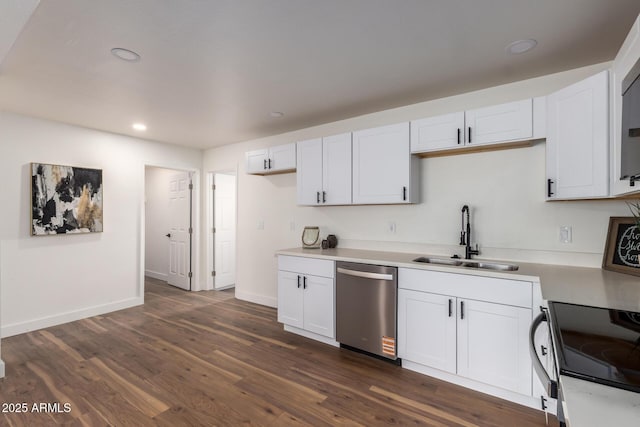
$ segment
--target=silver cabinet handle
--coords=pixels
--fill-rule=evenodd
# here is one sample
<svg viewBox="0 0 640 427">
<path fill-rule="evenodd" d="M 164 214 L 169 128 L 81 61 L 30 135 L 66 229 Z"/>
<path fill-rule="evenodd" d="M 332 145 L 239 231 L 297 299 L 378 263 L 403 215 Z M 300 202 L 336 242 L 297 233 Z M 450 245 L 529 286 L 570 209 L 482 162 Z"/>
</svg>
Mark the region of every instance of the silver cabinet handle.
<svg viewBox="0 0 640 427">
<path fill-rule="evenodd" d="M 394 280 L 392 274 L 388 274 L 368 272 L 359 271 L 342 268 L 338 267 L 336 272 L 352 276 L 371 279 L 380 280 L 390 281 Z"/>
<path fill-rule="evenodd" d="M 530 327 L 529 336 L 529 347 L 531 360 L 532 360 L 534 369 L 537 375 L 545 386 L 548 396 L 552 398 L 558 398 L 558 385 L 556 381 L 552 380 L 542 364 L 535 350 L 535 344 L 534 340 L 536 331 L 542 322 L 547 322 L 547 315 L 546 311 L 542 311 L 534 320 Z"/>
</svg>

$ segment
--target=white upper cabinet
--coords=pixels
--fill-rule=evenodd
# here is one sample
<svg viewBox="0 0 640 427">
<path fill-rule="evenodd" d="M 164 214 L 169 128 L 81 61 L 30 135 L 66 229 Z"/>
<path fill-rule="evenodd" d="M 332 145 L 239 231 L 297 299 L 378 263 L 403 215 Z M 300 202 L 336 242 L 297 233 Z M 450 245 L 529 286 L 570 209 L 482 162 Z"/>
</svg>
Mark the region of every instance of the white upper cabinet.
<svg viewBox="0 0 640 427">
<path fill-rule="evenodd" d="M 346 133 L 329 137 L 323 138 L 322 186 L 323 190 L 322 199 L 324 205 L 343 205 L 352 203 L 352 133 Z"/>
<path fill-rule="evenodd" d="M 607 70 L 553 93 L 547 97 L 547 129 L 546 158 L 547 180 L 546 185 L 547 199 L 579 199 L 605 197 L 609 196 L 609 111 L 608 107 L 609 91 L 609 75 Z"/>
<path fill-rule="evenodd" d="M 411 122 L 411 153 L 434 151 L 460 147 L 464 145 L 464 111 L 455 113 L 422 119 Z"/>
<path fill-rule="evenodd" d="M 260 174 L 264 173 L 267 169 L 268 149 L 262 149 L 250 151 L 246 153 L 246 172 L 252 174 Z"/>
<path fill-rule="evenodd" d="M 412 171 L 414 167 L 410 154 L 409 123 L 403 123 L 359 131 L 353 133 L 353 204 L 391 204 L 414 203 L 417 196 L 413 195 L 417 188 Z"/>
<path fill-rule="evenodd" d="M 621 163 L 622 157 L 621 149 L 622 131 L 622 86 L 623 80 L 629 76 L 630 72 L 640 60 L 640 14 L 632 27 L 614 60 L 612 67 L 612 74 L 611 78 L 612 86 L 611 121 L 612 119 L 611 134 L 611 192 L 614 196 L 632 193 L 640 191 L 640 182 L 636 182 L 632 187 L 628 178 L 622 179 Z"/>
<path fill-rule="evenodd" d="M 323 158 L 322 149 L 322 138 L 317 138 L 310 140 L 302 141 L 297 143 L 297 203 L 300 205 L 312 205 L 321 204 L 320 193 L 322 190 L 322 162 Z"/>
<path fill-rule="evenodd" d="M 480 145 L 522 140 L 533 138 L 533 99 L 528 99 L 520 101 L 507 103 L 478 109 L 465 111 L 466 141 L 467 145 Z"/>
<path fill-rule="evenodd" d="M 246 153 L 246 172 L 250 174 L 257 174 L 262 175 L 295 171 L 296 167 L 296 144 L 292 143 L 258 150 L 250 151 Z"/>
<path fill-rule="evenodd" d="M 299 205 L 340 205 L 351 204 L 351 196 L 352 162 L 351 133 L 346 133 L 320 139 L 321 138 L 298 142 L 297 147 L 297 200 Z"/>
<path fill-rule="evenodd" d="M 506 146 L 502 144 L 522 145 L 528 141 L 544 138 L 546 134 L 546 103 L 544 97 L 538 97 L 486 107 L 416 120 L 411 122 L 411 152 L 415 154 L 426 154 L 421 157 L 427 157 L 429 152 L 441 152 L 445 151 L 451 154 L 473 151 L 473 148 L 479 146 L 484 150 L 488 149 L 487 145 Z"/>
</svg>

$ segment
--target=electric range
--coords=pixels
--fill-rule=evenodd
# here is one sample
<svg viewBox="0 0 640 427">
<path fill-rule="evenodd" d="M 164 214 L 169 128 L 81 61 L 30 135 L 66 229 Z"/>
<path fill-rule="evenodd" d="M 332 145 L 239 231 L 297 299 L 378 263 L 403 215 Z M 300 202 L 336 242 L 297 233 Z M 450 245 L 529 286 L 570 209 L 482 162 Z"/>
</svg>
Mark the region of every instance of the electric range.
<svg viewBox="0 0 640 427">
<path fill-rule="evenodd" d="M 634 312 L 557 302 L 549 302 L 550 325 L 560 374 L 640 393 L 640 312 Z"/>
</svg>

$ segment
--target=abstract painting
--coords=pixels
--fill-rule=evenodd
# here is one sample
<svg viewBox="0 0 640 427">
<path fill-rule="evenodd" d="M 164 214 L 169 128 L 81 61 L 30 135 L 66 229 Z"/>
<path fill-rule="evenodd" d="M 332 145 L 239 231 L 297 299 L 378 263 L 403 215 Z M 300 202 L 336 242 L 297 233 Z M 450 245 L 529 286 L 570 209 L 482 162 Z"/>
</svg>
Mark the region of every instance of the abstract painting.
<svg viewBox="0 0 640 427">
<path fill-rule="evenodd" d="M 31 221 L 31 235 L 44 235 L 99 232 L 103 232 L 103 197 L 102 170 L 67 166 L 36 163 L 31 163 L 32 216 Z"/>
</svg>

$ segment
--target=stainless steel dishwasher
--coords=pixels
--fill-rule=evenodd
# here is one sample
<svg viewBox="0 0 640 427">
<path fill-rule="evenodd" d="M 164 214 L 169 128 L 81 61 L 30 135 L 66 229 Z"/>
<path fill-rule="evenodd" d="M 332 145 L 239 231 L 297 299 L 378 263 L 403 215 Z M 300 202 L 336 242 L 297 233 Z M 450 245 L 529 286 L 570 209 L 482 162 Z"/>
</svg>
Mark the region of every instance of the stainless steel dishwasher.
<svg viewBox="0 0 640 427">
<path fill-rule="evenodd" d="M 393 360 L 397 359 L 396 343 L 397 331 L 396 321 L 397 307 L 397 268 L 393 267 L 345 262 L 336 262 L 336 340 L 344 347 L 363 351 Z"/>
</svg>

